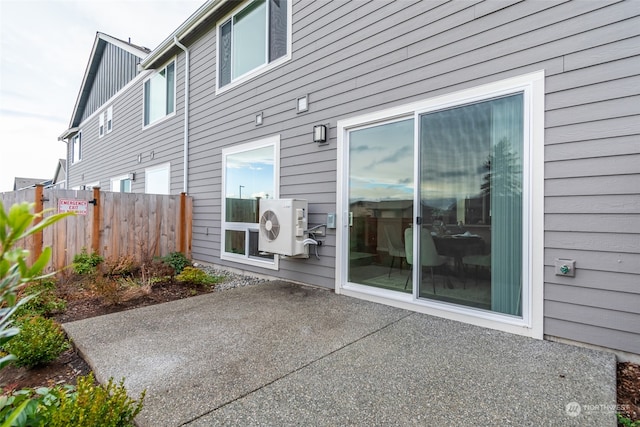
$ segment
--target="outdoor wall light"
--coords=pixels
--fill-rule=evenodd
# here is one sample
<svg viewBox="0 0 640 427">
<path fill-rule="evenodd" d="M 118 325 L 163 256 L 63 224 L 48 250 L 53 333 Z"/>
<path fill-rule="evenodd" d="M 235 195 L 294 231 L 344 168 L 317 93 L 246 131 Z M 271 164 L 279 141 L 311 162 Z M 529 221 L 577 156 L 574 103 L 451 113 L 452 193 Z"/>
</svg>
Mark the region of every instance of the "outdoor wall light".
<svg viewBox="0 0 640 427">
<path fill-rule="evenodd" d="M 327 126 L 325 125 L 315 125 L 313 129 L 313 140 L 315 143 L 322 144 L 327 142 Z"/>
<path fill-rule="evenodd" d="M 261 112 L 258 114 L 256 114 L 255 119 L 255 124 L 256 126 L 264 124 L 263 123 L 263 113 Z"/>
<path fill-rule="evenodd" d="M 134 172 L 130 172 L 128 175 L 128 179 L 132 181 L 135 181 L 135 174 Z"/>
</svg>

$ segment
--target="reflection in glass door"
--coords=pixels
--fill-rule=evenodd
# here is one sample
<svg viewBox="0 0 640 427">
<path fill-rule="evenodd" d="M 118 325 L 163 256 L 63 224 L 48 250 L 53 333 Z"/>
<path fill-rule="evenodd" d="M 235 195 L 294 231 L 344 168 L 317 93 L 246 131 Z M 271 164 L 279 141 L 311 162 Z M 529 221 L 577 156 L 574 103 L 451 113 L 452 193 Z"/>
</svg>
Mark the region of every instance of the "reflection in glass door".
<svg viewBox="0 0 640 427">
<path fill-rule="evenodd" d="M 418 293 L 420 297 L 474 307 L 517 316 L 522 316 L 522 280 L 523 213 L 522 209 L 523 131 L 523 94 L 518 94 L 453 108 L 426 113 L 419 116 L 420 171 L 421 178 L 419 189 L 423 225 L 420 231 L 421 274 Z"/>
<path fill-rule="evenodd" d="M 412 293 L 411 271 L 407 259 L 405 232 L 412 224 L 414 201 L 414 119 L 404 119 L 356 129 L 349 132 L 349 249 L 348 278 L 350 282 L 403 292 Z"/>
</svg>

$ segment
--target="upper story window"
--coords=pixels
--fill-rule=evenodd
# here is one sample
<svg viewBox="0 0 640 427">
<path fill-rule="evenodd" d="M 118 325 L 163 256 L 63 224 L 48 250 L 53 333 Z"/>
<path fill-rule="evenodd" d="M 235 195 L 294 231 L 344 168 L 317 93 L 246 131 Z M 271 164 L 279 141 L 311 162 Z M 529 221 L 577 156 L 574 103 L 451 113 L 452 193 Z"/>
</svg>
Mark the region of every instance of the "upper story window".
<svg viewBox="0 0 640 427">
<path fill-rule="evenodd" d="M 250 77 L 254 72 L 264 69 L 269 65 L 282 58 L 287 58 L 290 53 L 290 30 L 291 18 L 290 2 L 283 0 L 256 0 L 247 3 L 219 25 L 218 30 L 218 88 L 222 88 L 244 77 Z"/>
<path fill-rule="evenodd" d="M 144 83 L 144 127 L 163 118 L 175 112 L 175 61 L 172 61 L 149 78 Z"/>
<path fill-rule="evenodd" d="M 82 149 L 81 132 L 79 132 L 72 138 L 71 151 L 71 155 L 72 163 L 76 163 L 80 161 L 82 158 Z"/>
<path fill-rule="evenodd" d="M 106 133 L 110 133 L 112 131 L 113 117 L 113 106 L 109 106 L 107 110 L 106 115 Z"/>
<path fill-rule="evenodd" d="M 100 113 L 99 116 L 99 138 L 103 137 L 105 132 L 105 117 L 104 113 Z"/>
</svg>

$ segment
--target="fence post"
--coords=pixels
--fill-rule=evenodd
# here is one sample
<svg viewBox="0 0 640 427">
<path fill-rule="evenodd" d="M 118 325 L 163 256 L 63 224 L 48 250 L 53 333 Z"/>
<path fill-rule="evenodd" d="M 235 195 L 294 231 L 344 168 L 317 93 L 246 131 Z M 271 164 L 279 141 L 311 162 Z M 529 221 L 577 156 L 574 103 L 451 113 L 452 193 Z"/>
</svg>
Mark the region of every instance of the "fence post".
<svg viewBox="0 0 640 427">
<path fill-rule="evenodd" d="M 180 228 L 179 247 L 179 251 L 187 256 L 186 249 L 186 193 L 182 192 L 180 195 L 180 207 L 179 222 Z"/>
<path fill-rule="evenodd" d="M 42 253 L 43 247 L 43 230 L 34 233 L 32 240 L 33 244 L 33 251 L 31 255 L 33 261 L 37 260 Z M 38 214 L 43 211 L 43 204 L 44 200 L 43 191 L 44 186 L 41 184 L 36 184 L 35 189 L 35 206 L 34 213 Z M 34 221 L 33 225 L 35 226 L 42 221 L 42 216 L 37 216 Z"/>
<path fill-rule="evenodd" d="M 101 224 L 100 211 L 101 208 L 100 203 L 100 187 L 93 187 L 93 201 L 94 207 L 93 211 L 92 234 L 92 249 L 93 253 L 100 254 L 100 228 Z"/>
</svg>

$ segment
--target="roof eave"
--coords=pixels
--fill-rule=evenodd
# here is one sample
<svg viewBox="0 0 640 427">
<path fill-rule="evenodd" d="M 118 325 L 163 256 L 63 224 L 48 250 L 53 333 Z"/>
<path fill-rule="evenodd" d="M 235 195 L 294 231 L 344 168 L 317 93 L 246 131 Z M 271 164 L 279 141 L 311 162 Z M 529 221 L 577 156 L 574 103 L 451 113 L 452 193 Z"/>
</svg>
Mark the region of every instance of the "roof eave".
<svg viewBox="0 0 640 427">
<path fill-rule="evenodd" d="M 84 88 L 86 87 L 89 77 L 92 65 L 95 60 L 96 53 L 99 44 L 101 40 L 114 45 L 140 58 L 146 57 L 150 52 L 140 49 L 121 40 L 100 32 L 96 32 L 96 36 L 94 42 L 85 71 L 81 85 L 77 97 L 72 114 L 69 126 L 72 127 L 76 120 L 82 97 Z"/>
<path fill-rule="evenodd" d="M 58 141 L 62 141 L 66 140 L 74 135 L 79 131 L 79 127 L 72 127 L 68 129 L 58 137 Z"/>
<path fill-rule="evenodd" d="M 140 64 L 143 69 L 146 69 L 153 65 L 156 61 L 165 55 L 169 50 L 175 46 L 175 39 L 181 39 L 199 27 L 199 25 L 213 13 L 230 0 L 209 0 L 197 10 L 166 39 L 142 60 Z"/>
</svg>

